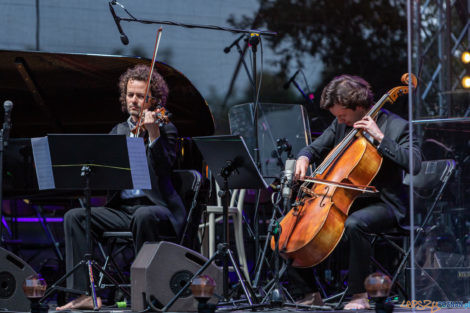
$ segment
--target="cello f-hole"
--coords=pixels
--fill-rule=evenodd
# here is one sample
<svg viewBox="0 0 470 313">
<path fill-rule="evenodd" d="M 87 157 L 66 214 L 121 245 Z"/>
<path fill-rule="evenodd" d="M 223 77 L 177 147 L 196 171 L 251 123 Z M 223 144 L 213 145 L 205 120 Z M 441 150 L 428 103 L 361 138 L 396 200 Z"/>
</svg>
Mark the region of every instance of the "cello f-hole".
<svg viewBox="0 0 470 313">
<path fill-rule="evenodd" d="M 328 194 L 329 190 L 329 186 L 326 186 L 325 188 L 325 192 L 320 203 L 320 207 L 322 207 L 322 208 L 326 205 L 325 200 Z"/>
</svg>

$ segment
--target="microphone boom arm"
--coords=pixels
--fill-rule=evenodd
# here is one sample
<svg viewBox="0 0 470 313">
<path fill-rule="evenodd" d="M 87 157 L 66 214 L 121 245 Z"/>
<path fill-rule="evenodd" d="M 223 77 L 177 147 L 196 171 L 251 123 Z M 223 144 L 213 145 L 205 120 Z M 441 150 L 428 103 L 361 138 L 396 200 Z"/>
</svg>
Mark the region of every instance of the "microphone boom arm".
<svg viewBox="0 0 470 313">
<path fill-rule="evenodd" d="M 118 23 L 122 21 L 129 22 L 136 22 L 144 24 L 158 24 L 176 26 L 190 28 L 209 29 L 214 30 L 225 31 L 235 33 L 244 33 L 248 34 L 255 33 L 266 36 L 277 36 L 277 32 L 258 30 L 241 29 L 226 27 L 217 26 L 211 25 L 193 24 L 181 23 L 170 21 L 151 20 L 145 19 L 138 19 L 134 17 L 130 18 L 122 18 L 116 15 L 115 11 L 111 8 L 115 0 L 109 2 L 110 9 L 113 16 L 114 17 L 119 31 L 119 28 L 122 32 L 122 29 Z"/>
</svg>

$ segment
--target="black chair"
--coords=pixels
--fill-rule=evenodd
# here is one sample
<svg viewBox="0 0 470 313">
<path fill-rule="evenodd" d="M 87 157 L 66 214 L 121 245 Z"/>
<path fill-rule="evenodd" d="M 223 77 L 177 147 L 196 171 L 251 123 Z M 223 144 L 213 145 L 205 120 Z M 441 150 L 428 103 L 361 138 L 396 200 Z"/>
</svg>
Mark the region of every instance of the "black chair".
<svg viewBox="0 0 470 313">
<path fill-rule="evenodd" d="M 172 174 L 172 182 L 175 189 L 181 198 L 187 211 L 187 217 L 183 233 L 180 237 L 172 235 L 159 234 L 162 240 L 173 242 L 188 246 L 193 244 L 193 238 L 197 238 L 197 230 L 198 222 L 195 222 L 196 226 L 192 226 L 194 220 L 198 221 L 201 213 L 201 209 L 198 205 L 198 198 L 200 194 L 202 179 L 201 174 L 195 170 L 174 170 Z M 123 284 L 120 286 L 130 287 L 128 275 L 125 275 L 116 261 L 116 257 L 124 254 L 122 253 L 132 247 L 131 260 L 135 257 L 136 252 L 134 249 L 132 232 L 128 231 L 109 231 L 102 234 L 102 240 L 105 244 L 106 248 L 98 241 L 98 246 L 104 259 L 103 270 L 108 270 L 111 264 L 113 271 L 116 275 L 117 280 Z M 104 283 L 104 275 L 100 274 L 98 284 L 99 288 L 105 288 L 109 286 L 116 286 L 113 284 L 108 284 Z M 191 245 L 187 248 L 193 248 Z M 131 263 L 129 259 L 127 263 Z"/>
<path fill-rule="evenodd" d="M 373 263 L 381 270 L 392 277 L 392 287 L 396 285 L 403 296 L 408 300 L 408 295 L 405 289 L 397 280 L 399 276 L 403 271 L 410 256 L 412 245 L 415 245 L 422 234 L 425 233 L 425 228 L 443 195 L 443 192 L 447 185 L 455 169 L 456 164 L 454 160 L 450 159 L 442 159 L 422 162 L 422 167 L 419 173 L 413 176 L 408 174 L 404 177 L 403 184 L 409 185 L 412 176 L 414 191 L 415 195 L 425 199 L 428 201 L 422 201 L 425 207 L 422 211 L 424 215 L 420 224 L 412 229 L 409 227 L 401 226 L 390 232 L 375 235 L 373 239 L 373 244 L 377 243 L 377 239 L 382 239 L 401 254 L 401 260 L 397 268 L 394 270 L 392 275 L 376 260 L 372 258 Z M 413 230 L 415 234 L 414 243 L 410 243 L 410 234 Z M 398 240 L 403 240 L 405 245 L 401 246 L 395 242 Z M 421 269 L 421 267 L 415 262 L 416 268 Z M 437 284 L 429 275 L 430 280 Z M 425 271 L 421 271 L 425 274 Z"/>
</svg>

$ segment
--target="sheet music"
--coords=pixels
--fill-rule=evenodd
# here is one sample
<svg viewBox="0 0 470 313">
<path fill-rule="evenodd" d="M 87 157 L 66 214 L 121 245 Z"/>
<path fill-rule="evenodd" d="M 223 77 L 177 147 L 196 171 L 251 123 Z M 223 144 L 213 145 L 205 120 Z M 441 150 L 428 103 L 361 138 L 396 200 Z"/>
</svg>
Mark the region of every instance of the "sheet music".
<svg viewBox="0 0 470 313">
<path fill-rule="evenodd" d="M 144 143 L 141 137 L 136 138 L 126 137 L 127 141 L 127 146 L 129 155 L 129 159 L 131 171 L 131 175 L 133 183 L 133 189 L 151 189 L 151 185 L 149 171 Z"/>
<path fill-rule="evenodd" d="M 31 142 L 32 148 L 36 171 L 37 178 L 39 190 L 50 189 L 55 189 L 55 185 L 52 168 L 48 139 L 47 137 L 39 137 L 37 138 L 31 138 Z"/>
</svg>

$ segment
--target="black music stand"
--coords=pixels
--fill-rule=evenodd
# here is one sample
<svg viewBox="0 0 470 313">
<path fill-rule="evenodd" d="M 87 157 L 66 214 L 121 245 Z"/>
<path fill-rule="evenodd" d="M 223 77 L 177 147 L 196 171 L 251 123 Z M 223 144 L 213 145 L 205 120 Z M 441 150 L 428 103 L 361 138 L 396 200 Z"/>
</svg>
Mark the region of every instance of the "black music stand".
<svg viewBox="0 0 470 313">
<path fill-rule="evenodd" d="M 82 260 L 50 287 L 40 301 L 44 301 L 51 293 L 57 290 L 78 294 L 92 294 L 94 311 L 98 309 L 93 273 L 93 269 L 97 270 L 105 275 L 116 286 L 120 288 L 119 283 L 93 260 L 90 223 L 91 219 L 90 199 L 92 190 L 150 189 L 151 185 L 146 158 L 145 149 L 142 138 L 130 138 L 123 135 L 65 135 L 58 134 L 45 137 L 31 139 L 39 189 L 74 190 L 83 190 L 85 196 L 86 222 L 86 231 L 87 251 Z M 90 291 L 85 291 L 60 287 L 60 284 L 82 266 L 86 267 L 90 285 Z"/>
<path fill-rule="evenodd" d="M 232 252 L 228 247 L 228 218 L 229 196 L 229 189 L 251 189 L 268 188 L 267 184 L 262 177 L 251 156 L 242 137 L 231 135 L 226 135 L 222 136 L 192 137 L 203 156 L 210 169 L 218 174 L 215 178 L 217 182 L 222 188 L 221 192 L 223 200 L 223 242 L 218 244 L 216 253 L 200 268 L 186 284 L 169 302 L 161 311 L 166 312 L 190 285 L 193 279 L 203 272 L 216 258 L 223 257 L 223 294 L 224 300 L 228 300 L 228 262 L 227 257 L 229 257 L 242 287 L 243 291 L 250 306 L 257 305 L 256 295 L 235 260 Z"/>
</svg>

